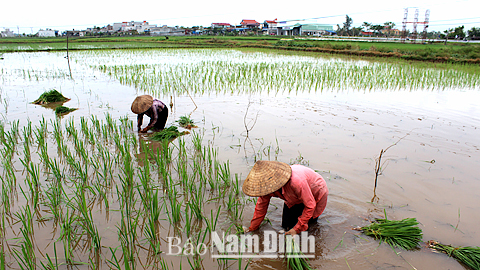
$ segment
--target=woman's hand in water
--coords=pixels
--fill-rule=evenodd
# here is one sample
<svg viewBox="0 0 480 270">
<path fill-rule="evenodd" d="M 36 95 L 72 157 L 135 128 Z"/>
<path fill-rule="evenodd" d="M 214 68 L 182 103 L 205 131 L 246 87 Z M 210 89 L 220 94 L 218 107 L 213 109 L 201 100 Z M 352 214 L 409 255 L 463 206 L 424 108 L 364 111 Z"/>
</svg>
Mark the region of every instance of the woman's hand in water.
<svg viewBox="0 0 480 270">
<path fill-rule="evenodd" d="M 284 234 L 289 235 L 295 235 L 298 233 L 293 229 L 292 229 L 288 231 Z"/>
</svg>

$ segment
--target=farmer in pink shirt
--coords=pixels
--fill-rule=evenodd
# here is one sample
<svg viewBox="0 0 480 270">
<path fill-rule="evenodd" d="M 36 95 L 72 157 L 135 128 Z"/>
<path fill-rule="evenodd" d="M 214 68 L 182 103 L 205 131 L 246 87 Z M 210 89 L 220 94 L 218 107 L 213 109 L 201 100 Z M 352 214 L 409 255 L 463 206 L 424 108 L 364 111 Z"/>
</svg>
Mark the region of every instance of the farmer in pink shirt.
<svg viewBox="0 0 480 270">
<path fill-rule="evenodd" d="M 317 173 L 311 169 L 301 165 L 289 165 L 285 163 L 274 161 L 257 161 L 247 177 L 243 185 L 243 192 L 249 196 L 259 197 L 257 201 L 252 221 L 248 231 L 253 231 L 258 229 L 265 217 L 271 197 L 278 197 L 285 201 L 283 210 L 282 221 L 282 227 L 288 230 L 285 234 L 296 234 L 308 229 L 308 223 L 315 223 L 326 207 L 328 194 L 328 190 L 325 180 Z"/>
</svg>

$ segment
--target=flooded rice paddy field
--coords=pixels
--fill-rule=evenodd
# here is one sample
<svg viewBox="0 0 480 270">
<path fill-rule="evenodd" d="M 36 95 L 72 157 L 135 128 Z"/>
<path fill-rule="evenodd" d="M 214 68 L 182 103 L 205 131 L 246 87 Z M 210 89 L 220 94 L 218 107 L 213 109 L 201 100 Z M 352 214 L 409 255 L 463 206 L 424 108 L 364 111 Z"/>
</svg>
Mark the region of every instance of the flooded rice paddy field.
<svg viewBox="0 0 480 270">
<path fill-rule="evenodd" d="M 434 240 L 458 246 L 479 246 L 480 178 L 478 172 L 480 140 L 480 72 L 451 68 L 385 63 L 339 58 L 257 51 L 223 50 L 121 50 L 115 51 L 91 51 L 70 53 L 71 75 L 64 53 L 6 53 L 0 64 L 1 140 L 1 218 L 2 259 L 8 268 L 31 268 L 34 261 L 39 267 L 121 269 L 133 268 L 164 269 L 196 268 L 241 269 L 284 269 L 287 265 L 280 259 L 212 260 L 210 250 L 204 255 L 168 256 L 168 237 L 175 236 L 210 245 L 210 231 L 233 233 L 242 226 L 249 226 L 256 201 L 243 195 L 241 185 L 256 160 L 275 160 L 303 164 L 318 171 L 326 179 L 330 192 L 327 208 L 317 224 L 310 227 L 309 233 L 315 236 L 315 259 L 308 261 L 316 269 L 465 269 L 462 265 L 444 255 L 430 252 L 424 245 L 416 251 L 396 251 L 351 229 L 369 224 L 374 217 L 382 217 L 385 208 L 389 219 L 417 218 L 424 233 L 423 241 Z M 150 141 L 147 135 L 136 133 L 136 116 L 130 110 L 131 101 L 139 94 L 150 94 L 164 101 L 171 108 L 167 126 L 176 125 L 180 116 L 190 115 L 198 127 L 167 145 Z M 55 88 L 71 99 L 63 105 L 79 109 L 62 117 L 56 117 L 51 107 L 31 104 L 41 93 Z M 271 223 L 264 224 L 257 235 L 267 230 L 280 230 L 282 201 L 273 199 L 267 217 Z M 381 174 L 374 194 L 375 164 L 381 150 L 389 148 L 382 156 Z"/>
</svg>

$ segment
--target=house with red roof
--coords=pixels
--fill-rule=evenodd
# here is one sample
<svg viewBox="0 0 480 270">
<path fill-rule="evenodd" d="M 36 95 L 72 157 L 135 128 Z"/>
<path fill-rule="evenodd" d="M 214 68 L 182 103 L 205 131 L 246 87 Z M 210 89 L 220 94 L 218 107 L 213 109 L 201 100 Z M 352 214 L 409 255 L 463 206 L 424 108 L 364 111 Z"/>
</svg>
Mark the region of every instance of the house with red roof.
<svg viewBox="0 0 480 270">
<path fill-rule="evenodd" d="M 265 20 L 263 24 L 263 28 L 262 29 L 264 34 L 269 35 L 276 35 L 278 34 L 277 23 L 277 18 L 273 20 Z"/>
<path fill-rule="evenodd" d="M 243 28 L 248 28 L 252 29 L 260 26 L 260 22 L 259 24 L 256 20 L 253 20 L 243 19 L 240 24 Z"/>
<path fill-rule="evenodd" d="M 224 29 L 227 28 L 231 28 L 232 26 L 231 24 L 227 23 L 212 23 L 211 26 L 213 28 L 220 28 Z"/>
</svg>

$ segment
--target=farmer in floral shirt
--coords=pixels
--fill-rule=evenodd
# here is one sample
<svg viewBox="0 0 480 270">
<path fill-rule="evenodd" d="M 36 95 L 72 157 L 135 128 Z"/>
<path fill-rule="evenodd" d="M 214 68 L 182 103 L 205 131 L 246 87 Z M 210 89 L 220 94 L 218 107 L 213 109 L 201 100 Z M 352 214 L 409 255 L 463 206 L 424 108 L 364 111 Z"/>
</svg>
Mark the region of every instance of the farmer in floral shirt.
<svg viewBox="0 0 480 270">
<path fill-rule="evenodd" d="M 168 109 L 166 105 L 161 101 L 157 99 L 153 99 L 153 97 L 149 95 L 143 95 L 137 97 L 133 102 L 131 108 L 132 112 L 138 115 L 137 120 L 138 132 L 146 133 L 149 129 L 163 130 L 165 126 L 168 116 Z M 150 117 L 150 121 L 148 125 L 143 129 L 141 129 L 144 114 Z"/>
</svg>

